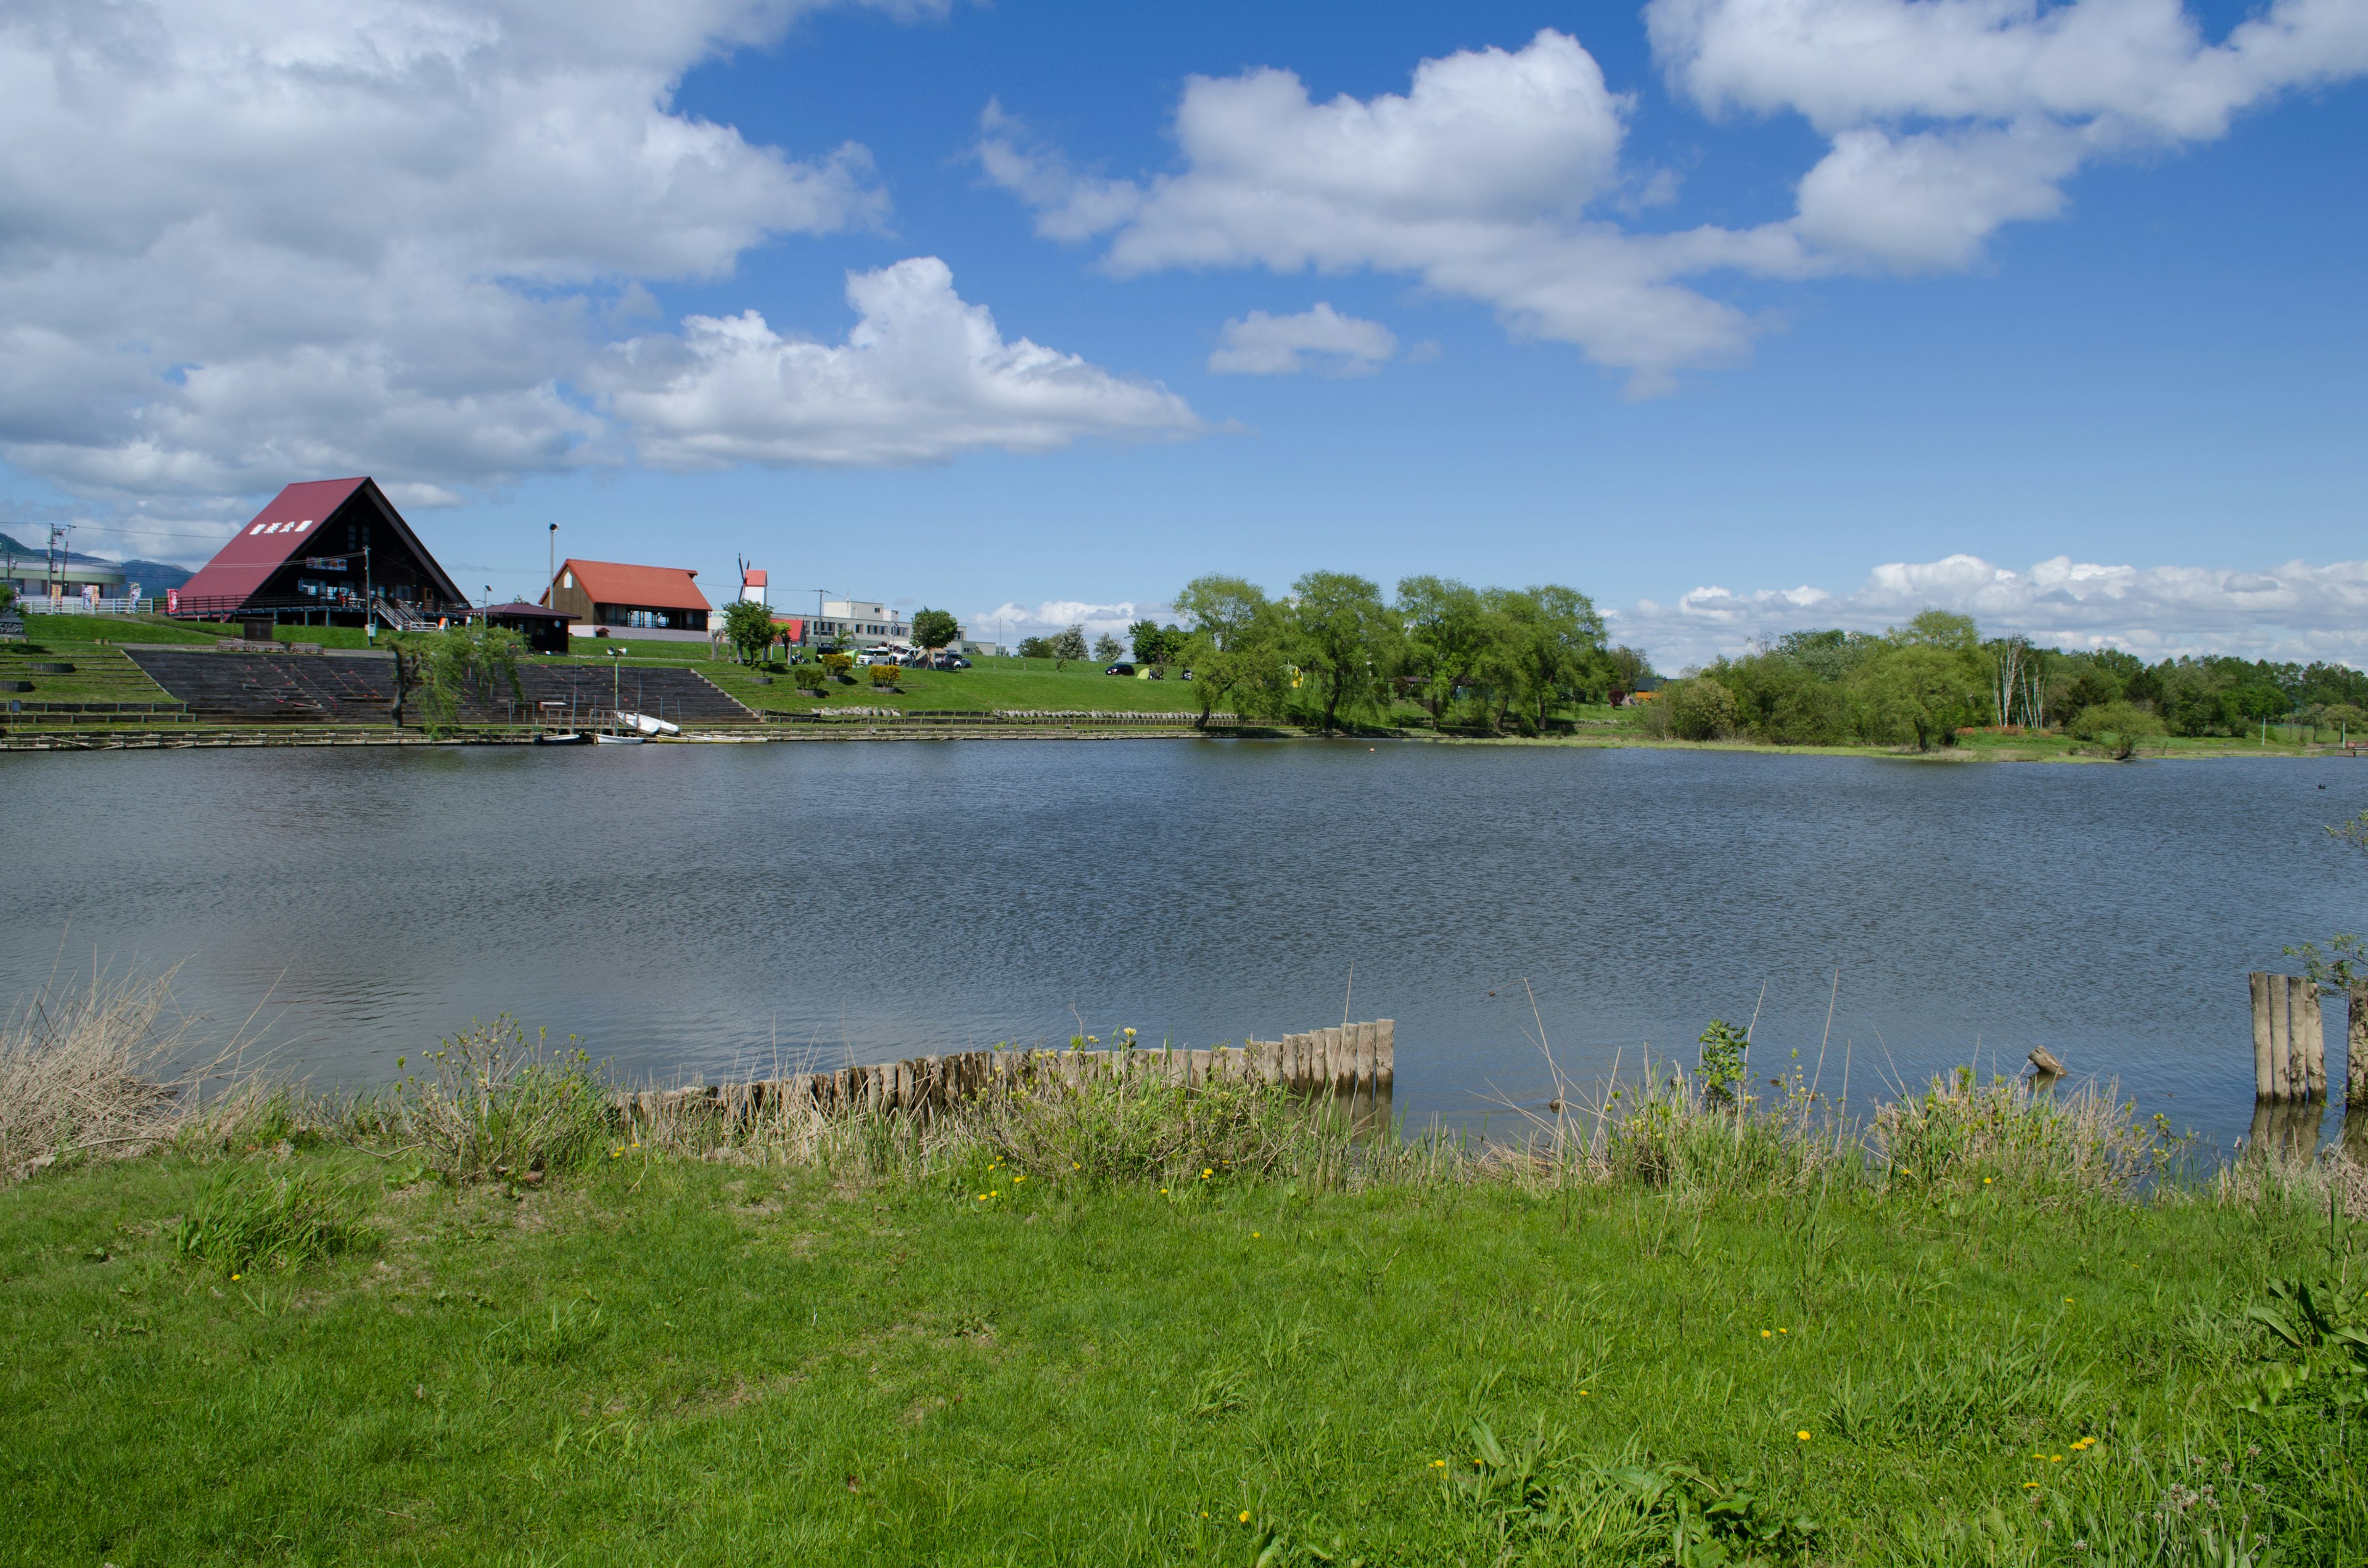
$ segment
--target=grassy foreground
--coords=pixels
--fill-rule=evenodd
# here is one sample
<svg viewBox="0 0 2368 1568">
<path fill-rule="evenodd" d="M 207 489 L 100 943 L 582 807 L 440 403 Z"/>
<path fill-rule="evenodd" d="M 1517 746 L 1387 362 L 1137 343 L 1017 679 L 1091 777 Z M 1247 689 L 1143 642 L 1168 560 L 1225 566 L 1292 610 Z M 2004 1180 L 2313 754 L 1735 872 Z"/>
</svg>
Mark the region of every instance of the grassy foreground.
<svg viewBox="0 0 2368 1568">
<path fill-rule="evenodd" d="M 1833 1141 L 1801 1100 L 1738 1117 L 1680 1081 L 1646 1088 L 1621 1117 L 1521 1153 L 1350 1142 L 1258 1089 L 1062 1088 L 947 1118 L 934 1127 L 805 1116 L 736 1132 L 712 1119 L 616 1126 L 580 1069 L 494 1051 L 435 1058 L 440 1077 L 325 1113 L 271 1097 L 179 1124 L 142 1157 L 46 1167 L 0 1193 L 0 1380 L 11 1415 L 0 1561 L 156 1562 L 1443 1563 L 2356 1564 L 2368 1558 L 2361 1432 L 2368 1335 L 2347 1165 L 2145 1186 L 2160 1146 L 2111 1107 L 1961 1083 L 1882 1112 L 1864 1142 Z M 8 1152 L 30 1148 L 20 1091 Z"/>
</svg>

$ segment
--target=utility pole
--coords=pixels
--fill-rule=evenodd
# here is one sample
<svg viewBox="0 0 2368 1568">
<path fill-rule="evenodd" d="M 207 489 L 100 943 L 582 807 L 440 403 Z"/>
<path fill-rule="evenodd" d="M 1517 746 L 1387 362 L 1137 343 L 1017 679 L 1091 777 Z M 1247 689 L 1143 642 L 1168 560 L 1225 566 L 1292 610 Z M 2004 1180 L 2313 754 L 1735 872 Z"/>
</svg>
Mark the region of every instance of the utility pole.
<svg viewBox="0 0 2368 1568">
<path fill-rule="evenodd" d="M 70 531 L 73 524 L 51 524 L 45 587 L 51 598 L 62 597 L 64 577 L 70 559 Z"/>
<path fill-rule="evenodd" d="M 370 549 L 366 542 L 362 551 L 365 563 L 365 616 L 366 645 L 375 647 L 375 612 L 374 593 L 371 583 Z"/>
<path fill-rule="evenodd" d="M 549 562 L 546 583 L 546 593 L 542 600 L 546 608 L 556 608 L 555 593 L 557 577 L 555 560 L 555 541 L 557 526 L 554 520 L 548 523 Z"/>
</svg>

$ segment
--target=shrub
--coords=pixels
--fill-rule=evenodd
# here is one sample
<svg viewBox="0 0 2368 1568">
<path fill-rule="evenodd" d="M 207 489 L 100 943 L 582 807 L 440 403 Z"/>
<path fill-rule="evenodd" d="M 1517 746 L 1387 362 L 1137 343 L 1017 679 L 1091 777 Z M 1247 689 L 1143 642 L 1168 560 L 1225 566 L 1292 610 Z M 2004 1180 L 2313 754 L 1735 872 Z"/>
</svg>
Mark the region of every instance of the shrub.
<svg viewBox="0 0 2368 1568">
<path fill-rule="evenodd" d="M 898 688 L 903 672 L 900 666 L 890 665 L 875 665 L 870 667 L 871 685 L 876 689 L 893 690 Z"/>
<path fill-rule="evenodd" d="M 385 1131 L 418 1146 L 426 1167 L 448 1181 L 465 1182 L 580 1167 L 598 1157 L 612 1128 L 607 1085 L 581 1050 L 555 1057 L 545 1051 L 541 1037 L 529 1047 L 522 1028 L 505 1014 L 490 1025 L 475 1024 L 429 1054 L 427 1072 L 400 1081 L 381 1108 Z"/>
<path fill-rule="evenodd" d="M 982 1104 L 981 1138 L 997 1159 L 1035 1179 L 1190 1183 L 1233 1176 L 1295 1169 L 1318 1143 L 1337 1135 L 1337 1125 L 1309 1115 L 1306 1103 L 1261 1082 L 1226 1082 L 1184 1087 L 1139 1072 L 1111 1071 L 1099 1060 L 1074 1082 L 1059 1071 L 1060 1056 L 1046 1051 L 1034 1087 Z"/>
<path fill-rule="evenodd" d="M 179 1221 L 171 1235 L 176 1254 L 210 1265 L 225 1274 L 245 1273 L 266 1265 L 284 1267 L 325 1258 L 353 1248 L 360 1238 L 357 1201 L 314 1171 L 275 1175 L 268 1167 L 244 1165 L 222 1173 L 209 1187 L 191 1213 Z"/>
<path fill-rule="evenodd" d="M 1699 1076 L 1703 1099 L 1712 1105 L 1730 1105 L 1736 1102 L 1737 1088 L 1746 1076 L 1748 1044 L 1747 1031 L 1737 1030 L 1722 1019 L 1713 1019 L 1699 1040 L 1702 1048 L 1699 1060 Z"/>
<path fill-rule="evenodd" d="M 814 665 L 801 664 L 793 668 L 791 673 L 793 684 L 803 691 L 819 692 L 825 685 L 825 675 L 824 670 Z"/>
<path fill-rule="evenodd" d="M 2125 760 L 2135 755 L 2142 740 L 2162 736 L 2166 732 L 2163 722 L 2146 709 L 2128 701 L 2116 701 L 2083 709 L 2073 722 L 2072 733 L 2076 739 L 2102 744 L 2111 756 Z"/>
<path fill-rule="evenodd" d="M 823 668 L 832 676 L 842 681 L 851 680 L 849 674 L 854 665 L 853 656 L 841 653 L 832 652 L 822 654 L 819 661 Z"/>
<path fill-rule="evenodd" d="M 1672 732 L 1684 740 L 1704 741 L 1721 738 L 1735 732 L 1739 714 L 1734 696 L 1722 683 L 1702 676 L 1674 682 L 1664 690 L 1661 700 L 1668 705 L 1668 722 Z"/>
</svg>

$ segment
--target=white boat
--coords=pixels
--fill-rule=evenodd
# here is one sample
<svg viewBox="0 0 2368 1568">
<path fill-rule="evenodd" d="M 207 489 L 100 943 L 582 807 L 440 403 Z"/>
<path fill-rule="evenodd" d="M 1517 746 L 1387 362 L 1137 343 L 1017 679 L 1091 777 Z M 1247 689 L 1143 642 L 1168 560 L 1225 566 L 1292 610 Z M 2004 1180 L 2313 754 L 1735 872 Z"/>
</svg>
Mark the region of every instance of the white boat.
<svg viewBox="0 0 2368 1568">
<path fill-rule="evenodd" d="M 618 723 L 633 727 L 643 736 L 663 735 L 677 735 L 681 733 L 678 725 L 650 714 L 629 711 L 620 711 L 616 714 Z"/>
<path fill-rule="evenodd" d="M 595 733 L 592 738 L 598 744 L 644 744 L 647 737 L 639 733 Z"/>
</svg>

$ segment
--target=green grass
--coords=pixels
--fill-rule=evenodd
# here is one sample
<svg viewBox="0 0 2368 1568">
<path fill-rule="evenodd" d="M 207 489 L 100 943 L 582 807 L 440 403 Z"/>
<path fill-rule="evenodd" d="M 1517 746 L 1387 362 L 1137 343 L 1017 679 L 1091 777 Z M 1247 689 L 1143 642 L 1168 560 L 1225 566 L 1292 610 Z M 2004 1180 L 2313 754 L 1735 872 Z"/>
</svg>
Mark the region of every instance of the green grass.
<svg viewBox="0 0 2368 1568">
<path fill-rule="evenodd" d="M 281 1145 L 210 1164 L 174 1154 L 47 1176 L 0 1193 L 0 1347 L 11 1423 L 0 1559 L 12 1562 L 1110 1563 L 1668 1562 L 1670 1515 L 1649 1516 L 1621 1467 L 1676 1465 L 1816 1524 L 1814 1563 L 2192 1562 L 2201 1493 L 2274 1533 L 2277 1563 L 2358 1564 L 2368 1551 L 2358 1408 L 2240 1406 L 2266 1335 L 2243 1315 L 2271 1276 L 2328 1269 L 2328 1221 L 2286 1203 L 2135 1202 L 2008 1185 L 1713 1191 L 1399 1177 L 1355 1189 L 1289 1180 L 1066 1187 L 985 1164 L 875 1176 L 857 1165 L 732 1165 L 634 1149 L 541 1187 L 437 1187 L 399 1159 Z M 233 1178 L 267 1195 L 290 1178 L 369 1210 L 362 1244 L 236 1270 L 176 1252 L 174 1236 Z M 2360 1273 L 2344 1233 L 2333 1267 Z"/>
</svg>

